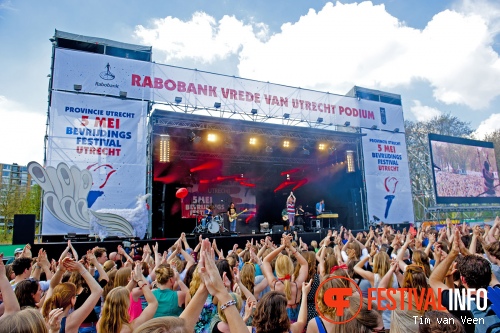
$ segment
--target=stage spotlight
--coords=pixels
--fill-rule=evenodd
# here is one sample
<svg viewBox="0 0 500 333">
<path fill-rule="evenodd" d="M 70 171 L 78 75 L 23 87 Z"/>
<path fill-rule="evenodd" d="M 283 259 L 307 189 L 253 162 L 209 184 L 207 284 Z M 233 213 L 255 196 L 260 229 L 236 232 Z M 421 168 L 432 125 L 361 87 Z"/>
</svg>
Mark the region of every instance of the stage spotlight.
<svg viewBox="0 0 500 333">
<path fill-rule="evenodd" d="M 74 90 L 77 91 L 81 91 L 82 89 L 82 85 L 80 84 L 74 84 Z"/>
<path fill-rule="evenodd" d="M 252 109 L 251 112 L 254 116 L 255 115 L 258 113 L 258 110 L 256 109 Z"/>
<path fill-rule="evenodd" d="M 399 132 L 399 128 L 395 128 L 394 131 L 394 133 L 398 133 Z"/>
<path fill-rule="evenodd" d="M 125 91 L 120 91 L 119 93 L 119 97 L 122 98 L 126 98 L 127 96 L 127 92 Z"/>
<path fill-rule="evenodd" d="M 329 154 L 332 155 L 335 153 L 336 149 L 336 148 L 332 146 L 327 150 L 329 150 Z"/>
<path fill-rule="evenodd" d="M 182 97 L 175 97 L 175 103 L 179 104 L 180 103 L 182 102 Z"/>
<path fill-rule="evenodd" d="M 283 147 L 285 148 L 289 148 L 290 146 L 290 142 L 288 140 L 284 140 L 283 143 Z"/>
<path fill-rule="evenodd" d="M 303 155 L 310 155 L 310 151 L 306 148 L 304 146 L 302 151 Z"/>
<path fill-rule="evenodd" d="M 371 128 L 372 130 L 376 130 L 378 128 L 377 125 L 372 125 Z"/>
<path fill-rule="evenodd" d="M 266 151 L 268 153 L 272 153 L 273 152 L 273 148 L 270 146 L 266 146 L 265 152 Z"/>
<path fill-rule="evenodd" d="M 349 127 L 350 125 L 350 121 L 346 121 L 344 124 L 345 127 Z"/>
<path fill-rule="evenodd" d="M 284 119 L 289 119 L 290 118 L 290 114 L 288 113 L 284 113 L 283 116 Z"/>
<path fill-rule="evenodd" d="M 347 151 L 346 152 L 347 172 L 350 173 L 355 172 L 355 166 L 354 155 L 354 151 L 349 150 Z"/>
<path fill-rule="evenodd" d="M 257 141 L 255 137 L 251 137 L 249 140 L 249 144 L 251 145 L 255 145 Z"/>
<path fill-rule="evenodd" d="M 167 135 L 162 134 L 161 136 L 160 134 L 160 141 L 159 143 L 160 147 L 160 151 L 159 162 L 161 163 L 165 163 L 170 162 L 170 137 L 167 133 Z"/>
<path fill-rule="evenodd" d="M 214 104 L 214 108 L 220 108 L 221 107 L 221 103 L 219 102 L 215 102 Z"/>
<path fill-rule="evenodd" d="M 325 150 L 325 144 L 321 143 L 318 145 L 318 149 L 321 150 Z"/>
<path fill-rule="evenodd" d="M 323 118 L 322 117 L 318 117 L 317 120 L 318 123 L 322 123 L 323 122 Z"/>
<path fill-rule="evenodd" d="M 212 133 L 209 133 L 207 137 L 207 141 L 210 142 L 215 142 L 217 139 L 216 135 Z"/>
</svg>

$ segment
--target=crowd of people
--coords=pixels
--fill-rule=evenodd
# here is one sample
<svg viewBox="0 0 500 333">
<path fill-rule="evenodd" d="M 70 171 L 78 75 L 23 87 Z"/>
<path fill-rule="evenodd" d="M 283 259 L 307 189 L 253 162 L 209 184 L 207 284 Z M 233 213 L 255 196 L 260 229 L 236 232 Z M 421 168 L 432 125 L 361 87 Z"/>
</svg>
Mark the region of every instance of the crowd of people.
<svg viewBox="0 0 500 333">
<path fill-rule="evenodd" d="M 492 188 L 490 189 L 485 189 L 485 178 L 480 174 L 460 174 L 444 171 L 436 171 L 436 183 L 437 195 L 445 197 L 461 197 L 494 196 L 500 196 L 500 188 L 493 186 L 493 179 L 491 180 Z"/>
<path fill-rule="evenodd" d="M 2 299 L 0 307 L 0 332 L 97 332 L 101 333 L 148 332 L 254 332 L 258 333 L 367 332 L 468 332 L 483 332 L 500 321 L 491 306 L 491 300 L 486 300 L 488 307 L 482 312 L 477 305 L 471 310 L 457 309 L 456 299 L 447 297 L 455 289 L 466 289 L 474 305 L 482 302 L 474 292 L 479 288 L 498 288 L 500 275 L 500 218 L 492 226 L 451 225 L 451 221 L 439 231 L 431 227 L 413 230 L 396 231 L 388 224 L 355 234 L 343 227 L 338 231 L 329 231 L 325 239 L 307 244 L 296 234 L 283 234 L 280 244 L 274 244 L 270 237 L 233 246 L 226 254 L 215 243 L 200 237 L 197 244 L 189 244 L 184 233 L 169 250 L 159 253 L 158 244 L 144 246 L 141 252 L 128 252 L 120 246 L 108 255 L 107 249 L 99 247 L 88 250 L 81 258 L 70 242 L 59 258 L 50 260 L 42 249 L 34 258 L 29 245 L 16 253 L 16 258 L 6 265 L 0 259 L 0 288 Z M 336 291 L 350 290 L 345 308 L 330 307 L 328 300 Z M 410 297 L 411 290 L 427 299 L 432 292 L 441 303 L 435 310 Z M 398 305 L 394 308 L 384 306 L 388 299 L 387 288 L 398 288 L 392 296 Z M 377 295 L 367 295 L 375 290 Z"/>
</svg>

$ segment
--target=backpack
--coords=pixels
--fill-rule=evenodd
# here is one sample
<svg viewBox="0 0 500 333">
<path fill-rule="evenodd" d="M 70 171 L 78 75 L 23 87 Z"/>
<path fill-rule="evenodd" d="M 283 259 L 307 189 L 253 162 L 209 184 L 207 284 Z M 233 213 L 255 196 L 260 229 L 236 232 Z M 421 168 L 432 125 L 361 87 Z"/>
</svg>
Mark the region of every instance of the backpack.
<svg viewBox="0 0 500 333">
<path fill-rule="evenodd" d="M 500 319 L 492 309 L 491 306 L 492 306 L 491 302 L 488 302 L 488 306 L 483 312 L 477 308 L 476 301 L 472 300 L 470 303 L 471 307 L 470 311 L 475 319 L 484 319 L 475 325 L 475 333 L 483 333 L 489 331 L 489 333 L 500 333 Z"/>
</svg>

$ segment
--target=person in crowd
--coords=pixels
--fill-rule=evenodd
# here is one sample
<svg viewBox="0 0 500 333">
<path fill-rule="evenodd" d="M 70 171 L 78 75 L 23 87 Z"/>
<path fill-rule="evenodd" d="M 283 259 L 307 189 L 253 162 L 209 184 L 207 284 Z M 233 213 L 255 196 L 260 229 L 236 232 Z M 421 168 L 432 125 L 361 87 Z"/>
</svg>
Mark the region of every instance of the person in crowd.
<svg viewBox="0 0 500 333">
<path fill-rule="evenodd" d="M 80 262 L 76 262 L 69 258 L 65 258 L 59 266 L 50 283 L 50 287 L 47 293 L 45 302 L 42 307 L 42 314 L 45 319 L 49 320 L 51 311 L 55 309 L 62 309 L 61 332 L 70 333 L 77 332 L 80 326 L 91 312 L 100 298 L 102 293 L 102 289 L 98 283 L 84 266 Z M 66 270 L 70 272 L 78 271 L 84 279 L 90 290 L 90 295 L 85 302 L 78 309 L 74 310 L 77 296 L 77 288 L 72 282 L 60 283 L 62 276 Z"/>
<path fill-rule="evenodd" d="M 262 269 L 265 276 L 271 289 L 272 290 L 284 293 L 287 299 L 287 310 L 289 317 L 292 322 L 297 321 L 300 308 L 300 286 L 306 279 L 308 275 L 308 266 L 307 262 L 301 254 L 296 249 L 292 247 L 291 243 L 292 235 L 284 235 L 282 239 L 282 244 L 264 258 Z M 292 282 L 292 278 L 294 271 L 294 267 L 292 259 L 287 255 L 277 255 L 287 248 L 290 255 L 295 256 L 297 262 L 300 266 L 300 270 L 296 280 Z M 271 261 L 277 256 L 276 264 L 275 264 L 276 276 L 275 278 L 271 265 Z"/>
<path fill-rule="evenodd" d="M 189 303 L 190 297 L 189 290 L 180 279 L 179 274 L 175 272 L 171 266 L 160 265 L 155 271 L 156 276 L 157 288 L 152 291 L 158 302 L 158 307 L 156 313 L 154 314 L 154 318 L 166 316 L 173 316 L 178 317 L 182 312 L 185 305 Z M 180 291 L 172 290 L 176 284 L 180 286 Z"/>
<path fill-rule="evenodd" d="M 18 282 L 15 290 L 15 294 L 21 308 L 29 307 L 38 308 L 40 303 L 42 299 L 42 290 L 39 282 L 32 278 L 31 278 Z"/>
<path fill-rule="evenodd" d="M 130 302 L 130 290 L 125 287 L 116 287 L 108 293 L 102 309 L 102 313 L 97 326 L 97 333 L 122 333 L 131 332 L 142 324 L 153 318 L 158 306 L 158 302 L 150 290 L 148 282 L 142 273 L 141 264 L 136 264 L 131 280 L 142 290 L 147 301 L 148 305 L 137 318 L 130 320 L 129 310 Z"/>
<path fill-rule="evenodd" d="M 360 295 L 356 293 L 351 296 L 346 298 L 349 303 L 349 307 L 343 311 L 343 315 L 337 314 L 337 309 L 329 306 L 325 302 L 325 292 L 332 288 L 346 288 L 344 279 L 333 278 L 328 280 L 322 284 L 318 292 L 317 302 L 319 311 L 324 317 L 317 316 L 309 321 L 307 327 L 307 333 L 322 333 L 331 332 L 340 333 L 363 332 L 385 332 L 383 321 L 380 312 L 376 310 L 376 303 L 372 304 L 372 310 L 368 310 L 368 303 L 365 297 L 361 303 Z M 340 322 L 344 324 L 335 324 Z"/>
<path fill-rule="evenodd" d="M 302 282 L 302 301 L 297 319 L 293 324 L 291 321 L 288 314 L 288 299 L 284 293 L 276 291 L 271 291 L 265 294 L 260 301 L 259 301 L 253 318 L 251 332 L 254 333 L 265 333 L 269 332 L 276 333 L 285 333 L 289 332 L 294 333 L 302 333 L 307 323 L 307 296 L 310 290 L 312 281 L 307 282 L 309 283 Z"/>
</svg>

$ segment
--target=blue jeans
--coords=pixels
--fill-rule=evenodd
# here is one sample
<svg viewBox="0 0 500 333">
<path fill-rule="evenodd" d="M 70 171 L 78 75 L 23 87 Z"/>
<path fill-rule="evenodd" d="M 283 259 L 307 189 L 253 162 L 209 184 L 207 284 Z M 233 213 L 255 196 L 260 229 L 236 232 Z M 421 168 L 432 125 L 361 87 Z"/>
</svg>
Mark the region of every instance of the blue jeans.
<svg viewBox="0 0 500 333">
<path fill-rule="evenodd" d="M 232 222 L 230 222 L 230 230 L 231 232 L 235 232 L 236 230 L 236 219 Z"/>
</svg>

